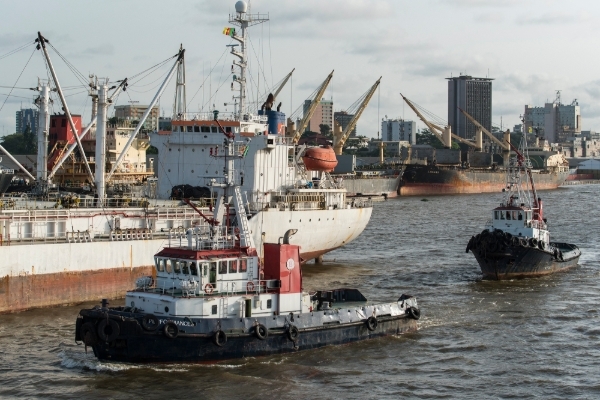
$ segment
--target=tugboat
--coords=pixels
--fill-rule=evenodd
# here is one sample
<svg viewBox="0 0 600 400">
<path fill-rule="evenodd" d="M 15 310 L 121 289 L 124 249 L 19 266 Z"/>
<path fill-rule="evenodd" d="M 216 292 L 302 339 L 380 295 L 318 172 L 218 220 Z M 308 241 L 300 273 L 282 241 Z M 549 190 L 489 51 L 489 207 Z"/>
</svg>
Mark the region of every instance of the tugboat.
<svg viewBox="0 0 600 400">
<path fill-rule="evenodd" d="M 243 153 L 246 142 L 236 143 L 233 135 L 220 128 L 226 137 L 224 144 L 225 178 L 223 183 L 212 182 L 212 186 L 219 189 L 219 196 L 213 219 L 203 215 L 209 226 L 188 228 L 187 243 L 171 244 L 156 254 L 153 275 L 138 279 L 135 290 L 127 291 L 124 306 L 109 308 L 107 300 L 102 300 L 102 305 L 80 311 L 76 323 L 75 340 L 91 347 L 97 359 L 137 363 L 158 362 L 206 362 L 297 351 L 403 333 L 416 330 L 420 312 L 414 296 L 402 295 L 397 301 L 381 304 L 371 304 L 358 290 L 345 288 L 308 293 L 302 289 L 300 246 L 289 243 L 295 230 L 289 229 L 278 243 L 264 243 L 264 260 L 258 257 L 234 170 L 234 158 Z M 229 222 L 230 197 L 236 210 L 236 224 Z"/>
<path fill-rule="evenodd" d="M 467 254 L 470 250 L 477 260 L 483 273 L 483 279 L 496 280 L 535 277 L 569 269 L 577 265 L 581 252 L 576 245 L 562 242 L 551 242 L 546 219 L 543 215 L 542 200 L 537 194 L 529 160 L 525 156 L 526 149 L 523 144 L 521 152 L 511 144 L 511 148 L 516 154 L 507 169 L 507 178 L 504 198 L 500 206 L 493 210 L 491 220 L 481 233 L 471 237 L 466 248 Z"/>
</svg>

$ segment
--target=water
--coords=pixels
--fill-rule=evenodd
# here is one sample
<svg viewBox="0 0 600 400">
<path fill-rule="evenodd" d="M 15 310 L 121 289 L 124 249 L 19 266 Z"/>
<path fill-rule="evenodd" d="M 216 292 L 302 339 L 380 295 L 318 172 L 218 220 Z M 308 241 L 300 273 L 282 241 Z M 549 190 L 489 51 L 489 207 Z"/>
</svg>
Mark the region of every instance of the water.
<svg viewBox="0 0 600 400">
<path fill-rule="evenodd" d="M 81 306 L 55 308 L 0 316 L 0 398 L 178 398 L 191 397 L 212 399 L 395 398 L 544 398 L 600 398 L 600 261 L 599 218 L 597 200 L 598 186 L 571 186 L 542 194 L 553 240 L 578 243 L 583 253 L 578 267 L 568 272 L 536 279 L 502 282 L 481 282 L 478 266 L 472 254 L 464 252 L 471 235 L 480 231 L 490 215 L 490 209 L 502 199 L 499 194 L 436 197 L 395 199 L 376 204 L 372 220 L 363 235 L 349 246 L 326 255 L 326 266 L 305 266 L 304 288 L 357 287 L 370 299 L 388 301 L 404 293 L 417 295 L 422 312 L 418 333 L 292 354 L 239 360 L 209 365 L 133 365 L 99 362 L 74 343 L 74 321 Z"/>
</svg>

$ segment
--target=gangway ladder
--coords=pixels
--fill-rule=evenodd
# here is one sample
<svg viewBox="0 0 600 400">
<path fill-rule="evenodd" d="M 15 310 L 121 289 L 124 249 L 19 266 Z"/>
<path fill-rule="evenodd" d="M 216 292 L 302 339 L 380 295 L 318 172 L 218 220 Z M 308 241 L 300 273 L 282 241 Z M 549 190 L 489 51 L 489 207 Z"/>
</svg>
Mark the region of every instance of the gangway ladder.
<svg viewBox="0 0 600 400">
<path fill-rule="evenodd" d="M 240 189 L 237 185 L 234 189 L 236 214 L 237 218 L 238 225 L 240 229 L 240 247 L 246 247 L 252 249 L 256 249 L 249 227 L 248 220 Z"/>
</svg>

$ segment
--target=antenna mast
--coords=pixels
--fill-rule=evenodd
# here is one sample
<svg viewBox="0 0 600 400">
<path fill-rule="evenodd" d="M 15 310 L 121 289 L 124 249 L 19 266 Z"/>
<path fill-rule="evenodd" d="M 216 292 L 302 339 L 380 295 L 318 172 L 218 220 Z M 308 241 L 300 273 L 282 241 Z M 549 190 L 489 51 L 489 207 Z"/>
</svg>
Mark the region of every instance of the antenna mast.
<svg viewBox="0 0 600 400">
<path fill-rule="evenodd" d="M 231 38 L 240 43 L 240 51 L 236 51 L 234 46 L 231 47 L 231 54 L 239 58 L 239 61 L 234 61 L 234 65 L 240 68 L 240 75 L 233 80 L 240 85 L 238 100 L 239 98 L 238 120 L 242 121 L 246 105 L 246 72 L 248 64 L 246 46 L 246 42 L 247 36 L 246 29 L 251 26 L 265 22 L 269 20 L 268 14 L 252 14 L 248 13 L 248 6 L 246 2 L 240 0 L 235 5 L 236 12 L 235 15 L 230 15 L 229 19 L 229 23 L 241 27 L 241 35 L 239 35 L 233 30 L 230 34 Z"/>
</svg>

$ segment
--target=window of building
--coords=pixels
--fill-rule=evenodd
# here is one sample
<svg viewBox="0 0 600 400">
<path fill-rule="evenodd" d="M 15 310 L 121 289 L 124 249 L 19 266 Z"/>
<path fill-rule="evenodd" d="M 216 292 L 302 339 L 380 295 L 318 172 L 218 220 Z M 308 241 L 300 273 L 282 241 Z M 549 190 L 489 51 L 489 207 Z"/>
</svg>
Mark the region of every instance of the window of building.
<svg viewBox="0 0 600 400">
<path fill-rule="evenodd" d="M 61 127 L 66 127 L 66 119 L 62 119 L 61 122 Z"/>
<path fill-rule="evenodd" d="M 51 127 L 56 127 L 56 120 L 53 119 L 51 125 Z"/>
</svg>

